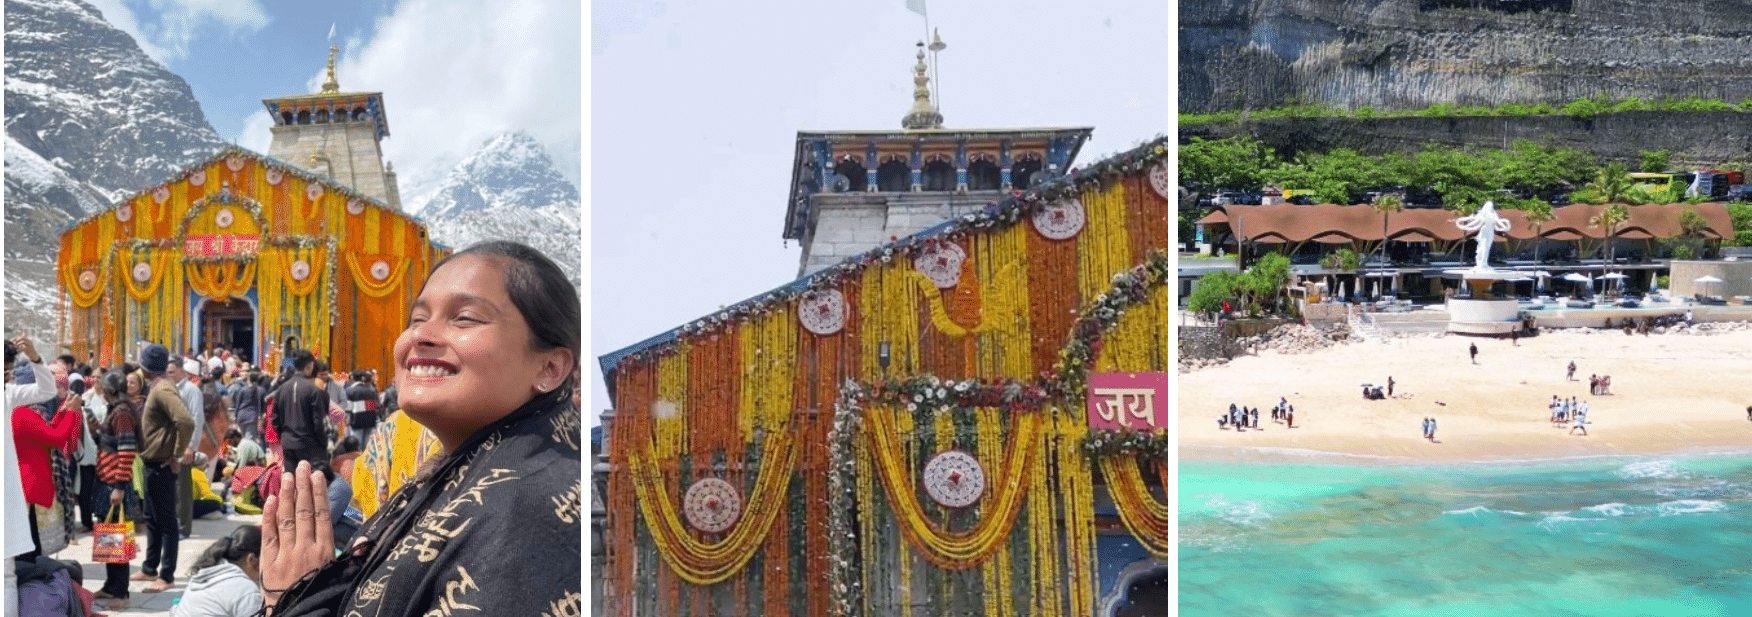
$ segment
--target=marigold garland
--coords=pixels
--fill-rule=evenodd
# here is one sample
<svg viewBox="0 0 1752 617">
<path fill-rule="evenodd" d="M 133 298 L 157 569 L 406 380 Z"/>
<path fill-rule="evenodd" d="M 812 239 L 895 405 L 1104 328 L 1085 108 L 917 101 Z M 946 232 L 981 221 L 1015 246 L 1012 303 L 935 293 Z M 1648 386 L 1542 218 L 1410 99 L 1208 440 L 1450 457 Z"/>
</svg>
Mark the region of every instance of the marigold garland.
<svg viewBox="0 0 1752 617">
<path fill-rule="evenodd" d="M 1029 477 L 1037 472 L 1040 419 L 1036 414 L 1023 414 L 1015 421 L 1012 442 L 1001 469 L 991 475 L 991 509 L 982 513 L 981 520 L 973 529 L 963 532 L 947 531 L 925 514 L 913 483 L 914 469 L 901 455 L 900 432 L 893 426 L 893 409 L 873 409 L 866 413 L 871 429 L 865 434 L 872 444 L 879 474 L 904 536 L 924 558 L 941 568 L 961 570 L 974 566 L 988 558 L 1015 522 L 1015 514 L 1026 491 L 1015 479 Z"/>
<path fill-rule="evenodd" d="M 751 491 L 746 495 L 741 518 L 723 540 L 715 542 L 698 541 L 682 521 L 673 496 L 666 495 L 661 472 L 646 458 L 652 446 L 647 438 L 645 444 L 629 444 L 628 464 L 640 511 L 664 560 L 679 577 L 695 585 L 709 585 L 721 582 L 736 574 L 763 544 L 778 510 L 782 507 L 799 449 L 793 439 L 783 434 L 769 436 L 768 456 Z"/>
<path fill-rule="evenodd" d="M 406 291 L 405 282 L 412 260 L 408 258 L 387 255 L 375 256 L 390 263 L 390 274 L 381 281 L 372 276 L 368 267 L 361 267 L 359 254 L 347 252 L 346 261 L 353 278 L 355 286 L 361 293 L 374 298 L 381 298 L 398 291 Z"/>
<path fill-rule="evenodd" d="M 1101 457 L 1100 465 L 1122 522 L 1149 552 L 1164 559 L 1168 558 L 1170 545 L 1168 522 L 1168 504 L 1157 500 L 1149 491 L 1142 478 L 1136 456 Z"/>
</svg>

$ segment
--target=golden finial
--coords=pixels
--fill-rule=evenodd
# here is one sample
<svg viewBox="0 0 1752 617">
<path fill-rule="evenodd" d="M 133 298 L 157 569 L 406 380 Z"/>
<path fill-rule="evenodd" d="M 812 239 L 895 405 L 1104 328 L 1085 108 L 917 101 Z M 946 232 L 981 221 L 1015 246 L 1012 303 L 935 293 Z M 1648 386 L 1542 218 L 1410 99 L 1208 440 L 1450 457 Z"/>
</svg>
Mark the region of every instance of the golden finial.
<svg viewBox="0 0 1752 617">
<path fill-rule="evenodd" d="M 941 128 L 943 118 L 930 99 L 929 79 L 925 59 L 925 42 L 919 41 L 913 80 L 915 85 L 913 106 L 902 122 L 904 128 L 911 130 Z"/>
<path fill-rule="evenodd" d="M 326 79 L 321 88 L 321 93 L 339 93 L 339 87 L 335 70 L 335 58 L 338 51 L 338 45 L 331 44 L 330 52 L 328 57 L 326 69 Z"/>
</svg>

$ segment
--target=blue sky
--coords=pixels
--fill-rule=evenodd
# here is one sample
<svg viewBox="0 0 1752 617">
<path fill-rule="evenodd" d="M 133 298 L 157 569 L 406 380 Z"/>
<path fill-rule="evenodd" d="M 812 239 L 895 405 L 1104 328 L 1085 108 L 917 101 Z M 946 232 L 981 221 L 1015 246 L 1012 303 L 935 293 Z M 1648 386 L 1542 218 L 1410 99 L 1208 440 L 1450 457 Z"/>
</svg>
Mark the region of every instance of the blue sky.
<svg viewBox="0 0 1752 617">
<path fill-rule="evenodd" d="M 146 52 L 189 82 L 208 119 L 222 138 L 265 153 L 271 124 L 261 104 L 261 99 L 317 91 L 327 57 L 331 25 L 341 51 L 337 71 L 342 91 L 383 91 L 392 135 L 384 142 L 385 154 L 400 174 L 405 205 L 414 209 L 420 201 L 408 192 L 441 176 L 450 166 L 500 132 L 524 129 L 544 144 L 564 175 L 576 182 L 580 177 L 583 126 L 581 58 L 584 11 L 576 1 L 546 0 L 488 3 L 465 0 L 375 0 L 364 2 L 325 0 L 291 3 L 256 0 L 91 0 L 112 24 L 132 35 Z"/>
<path fill-rule="evenodd" d="M 924 35 L 924 21 L 901 0 L 831 3 L 782 0 L 744 2 L 594 0 L 591 5 L 591 203 L 589 356 L 601 356 L 792 280 L 801 250 L 780 240 L 796 134 L 800 130 L 898 129 L 911 104 L 914 43 Z M 1096 130 L 1076 161 L 1083 165 L 1168 132 L 1172 81 L 1169 3 L 1158 0 L 1012 1 L 929 0 L 931 22 L 949 47 L 938 55 L 945 127 L 1093 126 Z M 589 425 L 610 405 L 593 357 L 585 365 L 593 384 Z"/>
</svg>

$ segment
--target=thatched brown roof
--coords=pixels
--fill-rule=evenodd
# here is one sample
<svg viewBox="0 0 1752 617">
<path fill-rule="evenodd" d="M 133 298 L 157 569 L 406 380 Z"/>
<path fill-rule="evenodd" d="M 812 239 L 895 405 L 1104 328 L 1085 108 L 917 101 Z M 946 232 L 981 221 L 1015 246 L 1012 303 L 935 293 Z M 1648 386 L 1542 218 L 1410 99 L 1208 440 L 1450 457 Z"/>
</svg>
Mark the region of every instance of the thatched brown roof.
<svg viewBox="0 0 1752 617">
<path fill-rule="evenodd" d="M 1354 240 L 1379 241 L 1383 236 L 1383 214 L 1367 205 L 1324 204 L 1309 206 L 1287 204 L 1254 206 L 1244 205 L 1221 206 L 1199 220 L 1199 224 L 1226 224 L 1250 242 L 1280 243 L 1314 241 L 1324 243 L 1342 243 Z M 1617 228 L 1615 237 L 1633 239 L 1677 237 L 1681 234 L 1680 213 L 1690 209 L 1702 216 L 1706 224 L 1703 234 L 1712 239 L 1732 236 L 1734 232 L 1726 206 L 1720 203 L 1627 206 L 1631 217 Z M 1552 240 L 1603 239 L 1607 231 L 1588 222 L 1608 206 L 1580 204 L 1553 208 L 1553 219 L 1535 228 L 1520 210 L 1498 210 L 1499 215 L 1511 221 L 1508 237 L 1525 241 L 1538 235 Z M 1389 215 L 1386 237 L 1396 241 L 1425 242 L 1433 240 L 1456 241 L 1468 236 L 1454 225 L 1455 213 L 1440 209 L 1406 209 Z"/>
</svg>

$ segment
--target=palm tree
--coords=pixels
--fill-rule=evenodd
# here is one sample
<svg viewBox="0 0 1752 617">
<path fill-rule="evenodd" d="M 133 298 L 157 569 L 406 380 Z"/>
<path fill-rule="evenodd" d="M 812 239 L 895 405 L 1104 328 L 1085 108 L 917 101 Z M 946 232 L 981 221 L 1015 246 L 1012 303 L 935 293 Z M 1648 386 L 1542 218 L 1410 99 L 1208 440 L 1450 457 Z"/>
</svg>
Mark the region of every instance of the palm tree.
<svg viewBox="0 0 1752 617">
<path fill-rule="evenodd" d="M 1613 238 L 1619 226 L 1628 220 L 1629 214 L 1627 206 L 1615 203 L 1610 205 L 1590 219 L 1589 225 L 1601 228 L 1605 231 L 1604 240 L 1607 253 L 1607 271 L 1610 271 L 1610 267 L 1614 260 Z"/>
<path fill-rule="evenodd" d="M 1404 200 L 1402 195 L 1398 193 L 1383 193 L 1371 201 L 1370 206 L 1374 210 L 1383 214 L 1383 238 L 1380 244 L 1381 257 L 1384 264 L 1388 262 L 1385 252 L 1388 241 L 1389 222 L 1391 213 L 1400 212 L 1404 207 Z"/>
<path fill-rule="evenodd" d="M 1525 220 L 1535 227 L 1535 262 L 1539 264 L 1539 246 L 1542 241 L 1542 228 L 1544 224 L 1554 220 L 1555 216 L 1552 205 L 1547 202 L 1538 199 L 1530 201 L 1523 210 Z"/>
<path fill-rule="evenodd" d="M 1629 195 L 1632 184 L 1625 166 L 1621 163 L 1614 162 L 1606 165 L 1601 171 L 1598 177 L 1586 187 L 1592 190 L 1602 197 L 1607 204 L 1624 203 L 1629 202 Z"/>
</svg>

